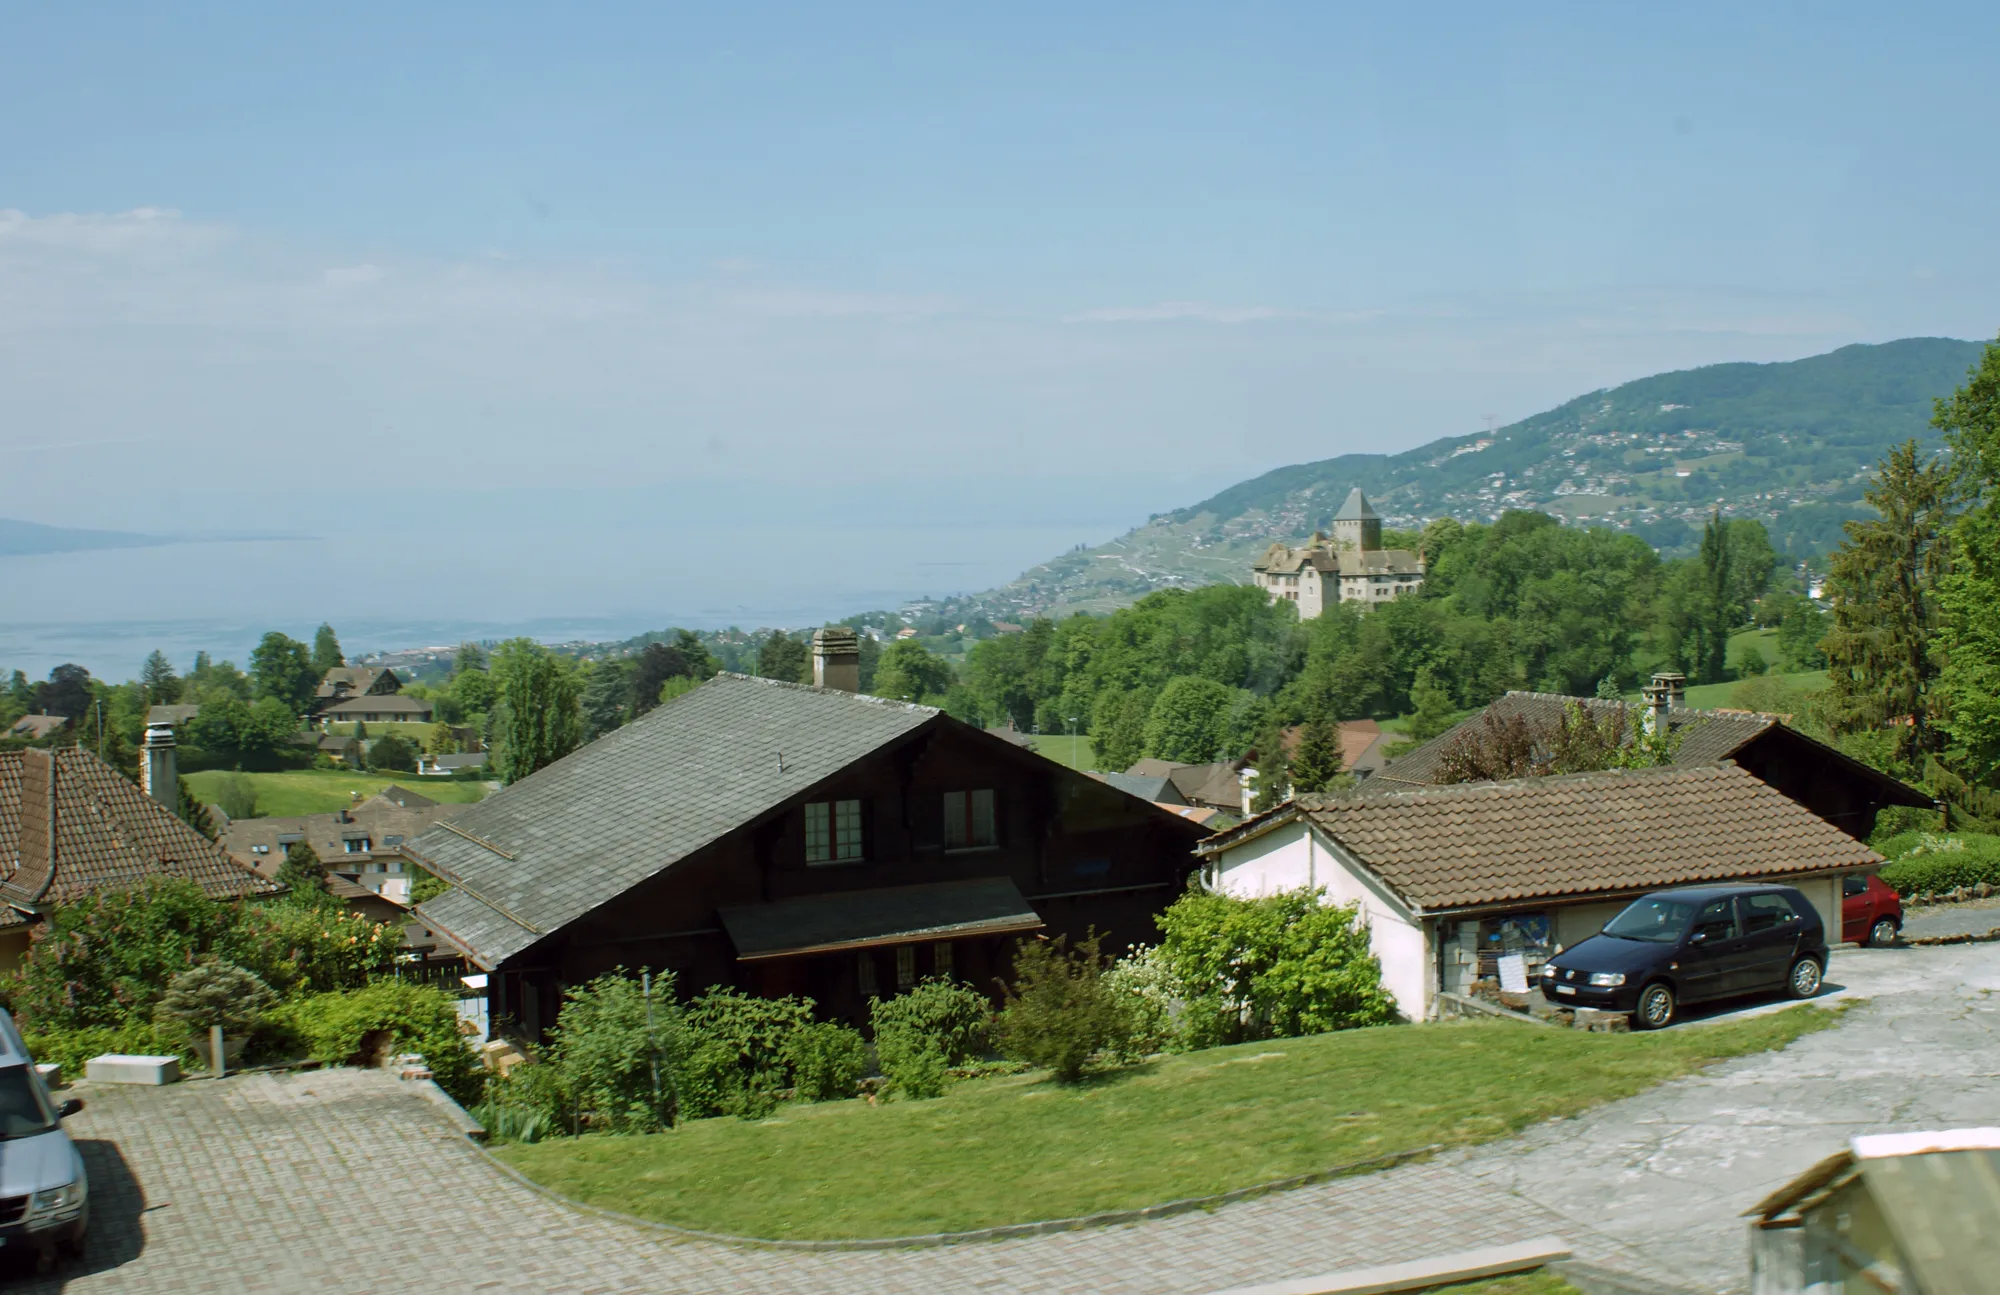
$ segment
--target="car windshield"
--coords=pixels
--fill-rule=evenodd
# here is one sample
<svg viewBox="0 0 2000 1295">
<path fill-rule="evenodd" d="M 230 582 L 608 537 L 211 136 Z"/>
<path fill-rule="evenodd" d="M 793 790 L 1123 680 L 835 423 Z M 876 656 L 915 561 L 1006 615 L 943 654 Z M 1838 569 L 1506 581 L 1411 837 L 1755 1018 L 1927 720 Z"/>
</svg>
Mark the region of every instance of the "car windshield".
<svg viewBox="0 0 2000 1295">
<path fill-rule="evenodd" d="M 1632 940 L 1662 943 L 1676 942 L 1685 931 L 1695 911 L 1694 904 L 1655 898 L 1637 900 L 1604 927 L 1604 934 Z"/>
<path fill-rule="evenodd" d="M 31 1081 L 25 1065 L 0 1069 L 0 1141 L 32 1136 L 48 1132 L 56 1126 L 55 1118 L 42 1095 Z"/>
</svg>

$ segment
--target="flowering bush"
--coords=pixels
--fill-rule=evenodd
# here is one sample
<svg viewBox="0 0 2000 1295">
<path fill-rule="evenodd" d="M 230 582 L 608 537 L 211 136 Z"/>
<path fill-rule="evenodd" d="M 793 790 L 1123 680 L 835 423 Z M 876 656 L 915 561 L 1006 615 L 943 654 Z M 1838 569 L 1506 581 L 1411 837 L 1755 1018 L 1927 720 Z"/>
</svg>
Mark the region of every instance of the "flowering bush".
<svg viewBox="0 0 2000 1295">
<path fill-rule="evenodd" d="M 1138 1061 L 1156 1053 L 1179 1051 L 1186 1046 L 1184 1022 L 1186 990 L 1159 946 L 1142 946 L 1112 964 L 1105 974 L 1106 987 L 1124 1011 L 1128 1024 L 1121 1061 Z"/>
</svg>

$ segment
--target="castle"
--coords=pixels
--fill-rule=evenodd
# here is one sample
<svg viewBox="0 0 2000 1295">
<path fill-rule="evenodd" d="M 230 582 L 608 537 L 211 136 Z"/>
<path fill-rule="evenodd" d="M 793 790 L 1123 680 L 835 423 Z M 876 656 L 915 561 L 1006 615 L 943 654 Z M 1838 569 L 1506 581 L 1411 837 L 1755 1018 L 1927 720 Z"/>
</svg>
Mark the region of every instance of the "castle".
<svg viewBox="0 0 2000 1295">
<path fill-rule="evenodd" d="M 1381 546 L 1382 521 L 1359 488 L 1354 488 L 1332 521 L 1332 537 L 1316 531 L 1302 548 L 1274 542 L 1252 567 L 1253 583 L 1266 590 L 1271 599 L 1294 602 L 1301 619 L 1317 618 L 1330 603 L 1350 601 L 1366 612 L 1378 603 L 1417 590 L 1425 579 L 1422 555 L 1405 550 L 1384 550 Z"/>
</svg>

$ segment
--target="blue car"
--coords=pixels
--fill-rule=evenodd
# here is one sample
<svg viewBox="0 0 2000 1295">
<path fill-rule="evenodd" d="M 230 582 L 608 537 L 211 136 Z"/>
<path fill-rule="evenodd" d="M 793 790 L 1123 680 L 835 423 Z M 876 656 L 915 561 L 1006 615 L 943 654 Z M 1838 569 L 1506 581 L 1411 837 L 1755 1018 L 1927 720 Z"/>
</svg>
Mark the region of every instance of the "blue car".
<svg viewBox="0 0 2000 1295">
<path fill-rule="evenodd" d="M 1542 993 L 1551 1003 L 1631 1014 L 1638 1029 L 1659 1029 L 1674 1022 L 1683 1004 L 1770 991 L 1807 999 L 1819 992 L 1827 960 L 1826 931 L 1818 911 L 1799 890 L 1783 885 L 1698 886 L 1657 892 L 1637 899 L 1596 934 L 1561 952 L 1543 966 Z"/>
</svg>

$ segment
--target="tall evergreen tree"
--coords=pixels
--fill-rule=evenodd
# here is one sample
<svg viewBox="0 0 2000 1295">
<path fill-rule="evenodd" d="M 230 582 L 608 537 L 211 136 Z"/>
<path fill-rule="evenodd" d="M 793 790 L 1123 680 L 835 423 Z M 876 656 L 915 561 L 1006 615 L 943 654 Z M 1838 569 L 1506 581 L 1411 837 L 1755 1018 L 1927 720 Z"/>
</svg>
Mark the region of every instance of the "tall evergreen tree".
<svg viewBox="0 0 2000 1295">
<path fill-rule="evenodd" d="M 1344 769 L 1337 726 L 1329 719 L 1315 718 L 1306 722 L 1290 769 L 1293 793 L 1323 793 L 1330 789 L 1335 779 Z"/>
<path fill-rule="evenodd" d="M 1719 511 L 1712 514 L 1704 529 L 1699 556 L 1700 575 L 1697 635 L 1692 646 L 1692 656 L 1699 681 L 1716 682 L 1726 678 L 1728 636 L 1736 621 L 1733 596 L 1736 592 L 1728 525 L 1721 520 Z"/>
<path fill-rule="evenodd" d="M 1938 723 L 1944 697 L 1936 686 L 1942 659 L 1938 586 L 1951 567 L 1950 527 L 1962 496 L 1955 467 L 1936 457 L 1923 455 L 1913 439 L 1889 453 L 1865 497 L 1880 516 L 1844 524 L 1846 539 L 1831 559 L 1826 585 L 1833 601 L 1833 628 L 1822 643 L 1831 680 L 1826 711 L 1837 733 L 1894 726 L 1898 757 L 1915 764 L 1942 748 L 1943 732 Z"/>
<path fill-rule="evenodd" d="M 285 855 L 277 871 L 275 879 L 289 888 L 288 898 L 312 904 L 330 904 L 333 898 L 327 890 L 328 871 L 311 845 L 302 839 L 286 847 Z"/>
<path fill-rule="evenodd" d="M 141 682 L 145 689 L 148 701 L 152 704 L 170 704 L 178 701 L 182 692 L 182 683 L 165 654 L 157 649 L 148 655 L 142 667 Z"/>
<path fill-rule="evenodd" d="M 762 677 L 789 682 L 802 683 L 811 681 L 806 643 L 801 640 L 792 638 L 781 630 L 774 630 L 768 639 L 759 647 L 757 659 L 757 673 Z"/>
<path fill-rule="evenodd" d="M 501 780 L 511 784 L 573 752 L 581 742 L 581 725 L 576 684 L 569 670 L 542 646 L 526 638 L 507 641 L 495 651 L 494 664 L 500 683 L 496 722 L 499 748 L 495 762 Z"/>
<path fill-rule="evenodd" d="M 1263 814 L 1283 803 L 1291 795 L 1289 762 L 1285 749 L 1283 729 L 1274 717 L 1263 726 L 1256 739 L 1255 790 L 1251 811 Z"/>
<path fill-rule="evenodd" d="M 327 671 L 345 665 L 345 659 L 334 630 L 328 623 L 322 623 L 316 631 L 312 651 L 312 666 L 322 679 Z"/>
<path fill-rule="evenodd" d="M 1980 362 L 1950 399 L 1937 402 L 1933 424 L 1946 434 L 1968 486 L 1972 505 L 1956 524 L 1953 540 L 1953 569 L 1940 583 L 1939 600 L 1945 614 L 1941 637 L 1945 651 L 1938 684 L 1949 702 L 1950 757 L 1968 777 L 1991 786 L 2000 785 L 2000 340 L 1986 346 Z"/>
</svg>

